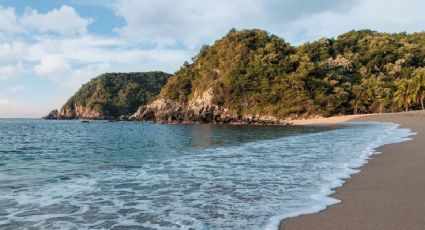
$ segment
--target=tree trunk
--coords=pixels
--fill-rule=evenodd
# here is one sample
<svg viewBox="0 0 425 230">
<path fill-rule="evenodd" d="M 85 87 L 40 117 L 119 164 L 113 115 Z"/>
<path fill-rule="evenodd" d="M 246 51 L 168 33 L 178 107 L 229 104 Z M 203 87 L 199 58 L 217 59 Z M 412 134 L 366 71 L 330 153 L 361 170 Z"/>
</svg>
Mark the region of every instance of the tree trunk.
<svg viewBox="0 0 425 230">
<path fill-rule="evenodd" d="M 422 110 L 425 110 L 424 105 L 424 101 L 425 100 L 421 99 L 421 104 Z"/>
</svg>

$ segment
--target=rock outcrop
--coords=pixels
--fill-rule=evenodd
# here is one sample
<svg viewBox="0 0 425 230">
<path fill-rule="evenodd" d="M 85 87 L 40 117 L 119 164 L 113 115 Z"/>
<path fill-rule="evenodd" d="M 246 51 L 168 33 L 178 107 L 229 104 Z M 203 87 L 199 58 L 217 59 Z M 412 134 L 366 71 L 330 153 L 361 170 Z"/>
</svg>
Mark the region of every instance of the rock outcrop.
<svg viewBox="0 0 425 230">
<path fill-rule="evenodd" d="M 233 113 L 228 109 L 216 104 L 215 97 L 212 87 L 192 99 L 185 105 L 175 101 L 163 98 L 157 99 L 148 105 L 140 107 L 136 113 L 129 117 L 130 120 L 143 121 L 150 121 L 160 123 L 166 123 L 170 124 L 183 123 L 189 124 L 198 123 L 206 123 L 225 124 L 229 123 L 234 124 L 288 124 L 286 121 L 280 120 L 272 116 L 266 116 L 246 115 L 242 116 Z"/>
<path fill-rule="evenodd" d="M 93 120 L 100 119 L 111 119 L 107 117 L 106 117 L 100 112 L 93 109 L 91 109 L 87 107 L 75 105 L 74 107 L 63 107 L 59 112 L 58 118 L 61 119 L 95 119 Z"/>
</svg>

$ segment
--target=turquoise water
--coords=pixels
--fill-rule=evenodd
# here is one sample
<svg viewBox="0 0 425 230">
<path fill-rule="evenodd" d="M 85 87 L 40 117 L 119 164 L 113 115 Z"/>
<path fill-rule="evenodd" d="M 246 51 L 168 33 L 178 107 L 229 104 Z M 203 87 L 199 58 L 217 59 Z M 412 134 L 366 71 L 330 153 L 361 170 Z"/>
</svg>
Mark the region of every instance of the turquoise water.
<svg viewBox="0 0 425 230">
<path fill-rule="evenodd" d="M 222 229 L 276 229 L 280 220 L 287 217 L 318 211 L 338 201 L 326 196 L 332 193 L 331 189 L 341 185 L 343 179 L 356 172 L 355 168 L 364 164 L 375 148 L 381 145 L 405 140 L 412 133 L 391 123 L 352 123 L 342 126 L 302 127 L 274 126 L 166 125 L 125 122 L 101 122 L 81 123 L 77 121 L 55 121 L 2 119 L 0 123 L 0 229 Z"/>
</svg>

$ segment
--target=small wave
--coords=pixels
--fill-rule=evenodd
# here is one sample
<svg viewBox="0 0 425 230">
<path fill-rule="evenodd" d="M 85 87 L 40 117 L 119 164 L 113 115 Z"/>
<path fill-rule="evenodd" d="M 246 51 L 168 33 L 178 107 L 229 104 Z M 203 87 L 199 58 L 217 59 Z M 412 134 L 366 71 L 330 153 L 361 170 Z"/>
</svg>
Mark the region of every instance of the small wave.
<svg viewBox="0 0 425 230">
<path fill-rule="evenodd" d="M 77 139 L 70 144 L 69 137 L 49 144 L 47 156 L 33 156 L 38 164 L 25 162 L 25 168 L 3 170 L 8 173 L 12 170 L 18 176 L 32 176 L 28 172 L 37 172 L 39 180 L 32 180 L 33 184 L 23 184 L 15 188 L 0 188 L 0 216 L 0 228 L 11 225 L 23 228 L 30 226 L 48 229 L 54 228 L 103 229 L 126 227 L 156 229 L 276 229 L 282 219 L 319 211 L 340 201 L 330 197 L 335 188 L 342 186 L 345 179 L 358 172 L 379 146 L 406 140 L 412 133 L 407 129 L 401 129 L 396 124 L 371 122 L 364 123 L 356 122 L 334 129 L 327 129 L 320 132 L 296 132 L 291 129 L 291 135 L 284 135 L 280 138 L 269 129 L 265 135 L 273 138 L 254 141 L 253 136 L 259 131 L 254 129 L 234 139 L 231 137 L 245 131 L 241 128 L 228 130 L 221 128 L 206 135 L 228 138 L 225 145 L 205 145 L 194 147 L 183 146 L 182 142 L 192 145 L 187 135 L 171 136 L 172 132 L 191 133 L 181 129 L 185 126 L 167 127 L 167 133 L 161 133 L 160 126 L 155 126 L 154 132 L 145 131 L 151 126 L 133 125 L 128 133 L 120 125 L 119 136 L 106 137 L 104 129 L 96 133 L 97 127 L 95 122 L 89 134 L 79 130 Z M 60 149 L 67 148 L 65 152 L 51 152 L 51 149 Z M 151 135 L 156 135 L 164 141 L 158 142 Z M 0 177 L 0 182 L 6 182 L 7 175 Z M 248 135 L 249 141 L 239 141 Z M 196 137 L 196 142 L 208 143 Z M 111 125 L 108 132 L 112 132 L 115 126 Z M 60 126 L 73 123 L 56 123 Z M 168 135 L 172 140 L 163 139 Z"/>
</svg>

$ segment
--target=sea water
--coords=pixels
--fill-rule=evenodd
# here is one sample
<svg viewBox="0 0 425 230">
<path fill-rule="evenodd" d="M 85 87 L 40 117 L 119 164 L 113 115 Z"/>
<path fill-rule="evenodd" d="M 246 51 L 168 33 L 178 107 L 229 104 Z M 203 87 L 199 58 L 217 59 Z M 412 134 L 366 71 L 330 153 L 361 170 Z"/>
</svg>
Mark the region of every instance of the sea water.
<svg viewBox="0 0 425 230">
<path fill-rule="evenodd" d="M 344 179 L 357 172 L 376 148 L 385 144 L 407 140 L 411 132 L 391 123 L 350 123 L 339 126 L 240 126 L 218 125 L 165 125 L 130 122 L 95 122 L 27 120 L 2 119 L 0 123 L 0 229 L 256 229 L 277 229 L 280 221 L 285 218 L 305 213 L 316 212 L 339 201 L 329 197 L 333 188 L 341 186 Z"/>
</svg>

